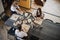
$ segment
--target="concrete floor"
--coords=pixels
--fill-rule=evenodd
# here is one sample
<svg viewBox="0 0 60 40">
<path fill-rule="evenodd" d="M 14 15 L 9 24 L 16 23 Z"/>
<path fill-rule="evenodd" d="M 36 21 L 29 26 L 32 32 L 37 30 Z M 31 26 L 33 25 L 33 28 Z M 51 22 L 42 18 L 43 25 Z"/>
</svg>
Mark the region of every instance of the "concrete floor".
<svg viewBox="0 0 60 40">
<path fill-rule="evenodd" d="M 0 40 L 6 40 L 6 30 L 4 26 L 4 21 L 0 20 L 0 33 L 1 39 Z"/>
<path fill-rule="evenodd" d="M 2 21 L 0 21 L 0 40 L 8 40 L 14 39 L 16 38 L 11 36 L 9 37 L 7 33 L 7 28 L 8 28 L 5 24 L 4 26 L 4 22 Z M 9 38 L 10 38 L 11 39 L 9 39 Z"/>
<path fill-rule="evenodd" d="M 45 19 L 50 19 L 53 20 L 54 22 L 59 22 L 60 23 L 60 0 L 47 0 L 43 8 L 42 8 L 43 11 L 47 12 L 47 14 L 45 13 L 45 17 L 44 17 Z M 50 15 L 50 14 L 53 14 L 53 15 Z M 56 17 L 57 15 L 58 17 Z M 55 15 L 55 16 L 54 16 Z"/>
</svg>

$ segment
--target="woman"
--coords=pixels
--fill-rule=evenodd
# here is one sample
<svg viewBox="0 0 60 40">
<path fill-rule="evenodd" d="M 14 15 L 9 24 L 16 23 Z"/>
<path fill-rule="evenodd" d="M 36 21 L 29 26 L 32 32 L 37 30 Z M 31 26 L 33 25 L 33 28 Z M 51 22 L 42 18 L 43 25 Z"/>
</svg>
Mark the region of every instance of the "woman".
<svg viewBox="0 0 60 40">
<path fill-rule="evenodd" d="M 14 0 L 13 4 L 12 4 L 10 9 L 11 9 L 12 14 L 13 14 L 16 13 L 14 14 L 20 13 L 21 9 L 20 11 L 20 7 L 19 7 L 17 2 L 15 1 Z"/>
<path fill-rule="evenodd" d="M 42 12 L 41 8 L 38 8 L 37 10 L 36 17 L 39 18 L 43 19 L 44 15 Z"/>
<path fill-rule="evenodd" d="M 17 30 L 16 28 L 15 34 L 17 38 L 17 40 L 24 40 L 24 37 L 27 37 L 27 33 L 23 31 L 22 30 L 21 24 L 20 27 L 19 26 Z"/>
<path fill-rule="evenodd" d="M 37 11 L 36 15 L 37 17 L 41 17 L 42 16 L 42 12 L 41 8 L 38 8 Z"/>
</svg>

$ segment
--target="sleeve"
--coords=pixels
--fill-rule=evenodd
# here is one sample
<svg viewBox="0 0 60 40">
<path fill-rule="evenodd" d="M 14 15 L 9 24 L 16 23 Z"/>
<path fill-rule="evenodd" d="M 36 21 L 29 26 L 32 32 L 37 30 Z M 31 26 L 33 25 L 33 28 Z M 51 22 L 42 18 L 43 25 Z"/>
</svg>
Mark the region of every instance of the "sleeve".
<svg viewBox="0 0 60 40">
<path fill-rule="evenodd" d="M 18 6 L 17 4 L 17 8 L 21 8 Z"/>
<path fill-rule="evenodd" d="M 15 12 L 16 11 L 18 13 L 20 13 L 20 10 L 19 12 L 20 8 L 17 4 Z"/>
<path fill-rule="evenodd" d="M 23 34 L 24 36 L 28 36 L 26 32 L 23 32 Z"/>
<path fill-rule="evenodd" d="M 18 30 L 15 30 L 15 34 L 17 35 L 18 34 Z"/>
</svg>

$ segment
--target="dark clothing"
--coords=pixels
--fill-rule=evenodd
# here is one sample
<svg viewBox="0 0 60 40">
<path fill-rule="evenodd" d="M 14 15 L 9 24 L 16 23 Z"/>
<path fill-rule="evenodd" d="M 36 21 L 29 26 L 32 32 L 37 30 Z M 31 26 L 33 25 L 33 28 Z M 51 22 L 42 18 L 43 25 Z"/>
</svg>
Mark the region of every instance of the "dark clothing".
<svg viewBox="0 0 60 40">
<path fill-rule="evenodd" d="M 42 16 L 42 12 L 41 8 L 38 8 L 37 11 L 36 15 L 37 17 L 41 17 Z"/>
<path fill-rule="evenodd" d="M 14 11 L 11 11 L 11 15 L 14 14 L 18 14 Z"/>
</svg>

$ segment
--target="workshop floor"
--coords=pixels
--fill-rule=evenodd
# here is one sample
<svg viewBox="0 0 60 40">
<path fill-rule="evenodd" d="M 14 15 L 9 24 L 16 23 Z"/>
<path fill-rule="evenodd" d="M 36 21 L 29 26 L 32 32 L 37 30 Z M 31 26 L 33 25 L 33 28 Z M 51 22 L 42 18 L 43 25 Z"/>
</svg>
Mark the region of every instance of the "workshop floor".
<svg viewBox="0 0 60 40">
<path fill-rule="evenodd" d="M 6 32 L 7 34 L 4 24 L 5 21 L 4 20 L 0 20 L 0 40 L 7 40 L 6 37 Z M 10 16 L 10 12 L 7 8 L 6 13 L 7 14 L 5 15 Z M 4 18 L 5 18 L 5 17 L 4 16 Z"/>
<path fill-rule="evenodd" d="M 4 21 L 0 20 L 0 40 L 7 40 L 5 36 L 6 36 L 6 30 L 5 30 L 5 27 L 3 27 L 4 26 Z M 59 20 L 60 18 L 59 19 L 55 17 L 49 15 L 49 14 L 45 14 L 45 19 L 49 17 L 51 19 L 55 18 Z M 10 12 L 7 11 L 7 15 L 11 16 L 9 14 Z M 59 23 L 60 21 L 58 21 Z M 52 4 L 53 5 L 53 4 Z M 59 8 L 58 9 L 59 9 Z M 58 10 L 59 11 L 59 10 Z M 46 17 L 47 16 L 47 17 Z M 53 17 L 53 18 L 52 17 Z M 54 20 L 55 20 L 55 19 Z M 57 21 L 57 20 L 56 20 Z"/>
<path fill-rule="evenodd" d="M 7 40 L 5 39 L 6 37 L 6 31 L 4 27 L 3 28 L 4 24 L 4 23 L 1 19 L 0 24 L 0 40 Z"/>
</svg>

